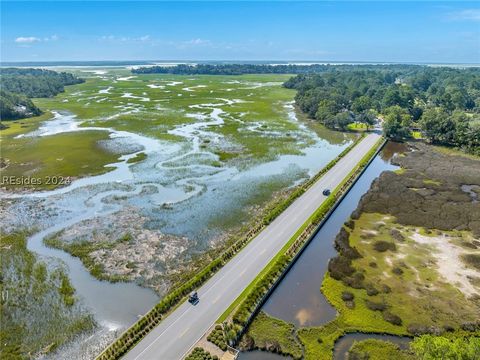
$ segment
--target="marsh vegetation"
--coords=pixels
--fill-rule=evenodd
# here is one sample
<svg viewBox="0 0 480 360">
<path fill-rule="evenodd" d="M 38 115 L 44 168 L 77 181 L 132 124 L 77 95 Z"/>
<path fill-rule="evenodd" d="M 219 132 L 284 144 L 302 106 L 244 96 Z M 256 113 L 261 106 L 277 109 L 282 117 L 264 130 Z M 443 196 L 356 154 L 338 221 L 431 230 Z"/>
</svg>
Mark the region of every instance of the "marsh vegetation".
<svg viewBox="0 0 480 360">
<path fill-rule="evenodd" d="M 52 98 L 33 99 L 34 104 L 46 112 L 42 116 L 12 121 L 2 131 L 2 173 L 13 178 L 43 178 L 53 175 L 69 179 L 68 183 L 3 183 L 2 226 L 8 233 L 20 228 L 35 234 L 27 240 L 33 251 L 66 260 L 76 297 L 87 304 L 84 314 L 91 313 L 97 323 L 96 338 L 110 339 L 151 307 L 156 298 L 136 287 L 120 283 L 108 285 L 95 279 L 130 281 L 155 290 L 160 296 L 211 261 L 214 255 L 266 208 L 289 194 L 293 186 L 309 178 L 349 145 L 354 136 L 335 133 L 298 119 L 293 104 L 294 91 L 280 87 L 287 75 L 214 76 L 132 75 L 128 69 L 115 68 L 98 70 L 78 68 L 70 71 L 87 80 L 83 83 L 66 87 L 64 92 Z M 62 347 L 64 356 L 88 357 L 98 353 L 106 343 L 93 343 L 90 338 L 82 349 L 74 346 L 75 351 Z M 94 293 L 103 283 L 106 303 L 94 302 Z M 80 258 L 84 267 L 62 252 L 55 249 L 60 249 Z M 119 300 L 120 290 L 130 294 Z M 124 304 L 131 304 L 124 309 L 125 314 L 118 313 Z M 115 306 L 107 308 L 108 300 L 115 301 Z"/>
</svg>

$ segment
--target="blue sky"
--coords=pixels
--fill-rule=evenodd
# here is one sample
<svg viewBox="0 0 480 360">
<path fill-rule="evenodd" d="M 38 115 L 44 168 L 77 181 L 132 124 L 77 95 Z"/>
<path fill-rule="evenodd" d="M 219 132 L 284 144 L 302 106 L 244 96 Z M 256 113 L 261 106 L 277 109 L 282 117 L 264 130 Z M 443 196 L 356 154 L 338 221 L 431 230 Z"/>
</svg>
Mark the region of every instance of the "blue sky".
<svg viewBox="0 0 480 360">
<path fill-rule="evenodd" d="M 127 60 L 299 60 L 480 63 L 480 6 L 478 2 L 378 2 L 326 2 L 200 2 L 139 2 L 117 1 L 100 2 L 88 1 L 53 2 L 33 1 L 29 2 L 1 1 L 1 61 Z"/>
</svg>

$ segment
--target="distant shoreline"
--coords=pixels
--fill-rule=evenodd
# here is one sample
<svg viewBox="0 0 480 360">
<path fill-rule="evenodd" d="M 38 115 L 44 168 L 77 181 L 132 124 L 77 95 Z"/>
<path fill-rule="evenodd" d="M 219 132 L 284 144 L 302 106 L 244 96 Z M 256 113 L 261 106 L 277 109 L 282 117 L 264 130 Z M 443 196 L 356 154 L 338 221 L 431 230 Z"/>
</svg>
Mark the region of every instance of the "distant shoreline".
<svg viewBox="0 0 480 360">
<path fill-rule="evenodd" d="M 278 61 L 266 60 L 262 61 L 258 60 L 247 61 L 243 60 L 155 60 L 122 60 L 120 61 L 17 61 L 0 61 L 0 67 L 84 67 L 111 67 L 140 66 L 156 65 L 173 66 L 181 64 L 254 64 L 277 65 L 312 65 L 317 64 L 326 65 L 330 64 L 335 65 L 393 65 L 397 64 L 408 65 L 420 65 L 436 67 L 480 67 L 480 63 L 444 63 L 422 62 L 397 62 L 341 61 Z"/>
</svg>

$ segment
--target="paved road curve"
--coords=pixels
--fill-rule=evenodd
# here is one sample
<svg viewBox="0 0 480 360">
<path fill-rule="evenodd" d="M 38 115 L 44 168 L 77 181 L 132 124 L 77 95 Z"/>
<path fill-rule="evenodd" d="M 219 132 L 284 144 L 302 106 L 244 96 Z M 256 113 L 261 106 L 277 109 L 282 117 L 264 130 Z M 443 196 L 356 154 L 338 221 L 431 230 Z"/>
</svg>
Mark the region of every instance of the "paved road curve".
<svg viewBox="0 0 480 360">
<path fill-rule="evenodd" d="M 379 139 L 380 135 L 372 133 L 368 135 L 332 168 L 256 237 L 238 254 L 197 291 L 201 301 L 195 306 L 185 302 L 166 318 L 126 355 L 124 359 L 135 360 L 181 360 L 191 348 L 278 252 L 297 230 L 321 204 L 327 198 L 321 194 L 325 188 L 333 189 L 342 181 Z"/>
</svg>

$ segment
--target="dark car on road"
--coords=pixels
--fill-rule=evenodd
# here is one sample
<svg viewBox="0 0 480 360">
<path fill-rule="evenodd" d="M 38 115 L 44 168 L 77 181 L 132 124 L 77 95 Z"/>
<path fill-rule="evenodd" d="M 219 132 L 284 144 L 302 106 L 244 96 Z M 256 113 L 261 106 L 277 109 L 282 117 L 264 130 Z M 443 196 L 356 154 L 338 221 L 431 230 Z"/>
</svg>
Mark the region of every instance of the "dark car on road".
<svg viewBox="0 0 480 360">
<path fill-rule="evenodd" d="M 324 196 L 329 196 L 331 192 L 329 189 L 324 189 L 322 193 Z"/>
<path fill-rule="evenodd" d="M 196 292 L 192 292 L 189 296 L 189 297 L 188 301 L 193 305 L 194 305 L 198 304 L 199 300 L 199 297 L 197 292 L 195 291 Z"/>
</svg>

